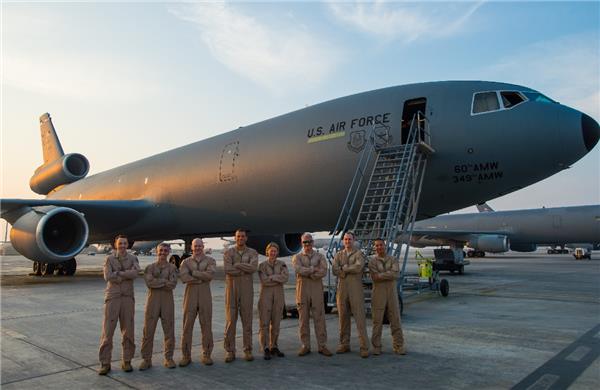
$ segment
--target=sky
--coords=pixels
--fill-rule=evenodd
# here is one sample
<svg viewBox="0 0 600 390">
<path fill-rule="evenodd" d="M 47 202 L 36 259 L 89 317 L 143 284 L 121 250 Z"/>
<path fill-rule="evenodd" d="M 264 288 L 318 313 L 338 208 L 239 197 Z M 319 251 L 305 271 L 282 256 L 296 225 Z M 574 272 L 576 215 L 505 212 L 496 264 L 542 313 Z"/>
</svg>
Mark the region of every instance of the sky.
<svg viewBox="0 0 600 390">
<path fill-rule="evenodd" d="M 523 84 L 600 120 L 600 2 L 574 2 L 186 2 L 19 2 L 1 1 L 0 198 L 39 198 L 29 188 L 29 178 L 42 161 L 38 117 L 49 111 L 65 151 L 82 153 L 90 160 L 92 174 L 294 110 L 342 96 L 384 87 L 425 81 L 477 79 Z M 534 185 L 489 202 L 497 210 L 577 205 L 600 203 L 600 146 L 572 167 Z"/>
</svg>

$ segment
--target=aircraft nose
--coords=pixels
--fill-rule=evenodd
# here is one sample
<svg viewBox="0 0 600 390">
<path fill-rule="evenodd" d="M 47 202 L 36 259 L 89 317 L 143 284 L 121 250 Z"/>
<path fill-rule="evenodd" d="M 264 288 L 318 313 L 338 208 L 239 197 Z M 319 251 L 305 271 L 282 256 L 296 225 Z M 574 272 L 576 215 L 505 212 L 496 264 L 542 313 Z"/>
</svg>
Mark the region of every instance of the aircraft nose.
<svg viewBox="0 0 600 390">
<path fill-rule="evenodd" d="M 598 142 L 600 138 L 600 127 L 598 123 L 592 118 L 586 114 L 582 113 L 581 118 L 581 125 L 584 143 L 586 147 L 588 152 L 592 150 Z"/>
</svg>

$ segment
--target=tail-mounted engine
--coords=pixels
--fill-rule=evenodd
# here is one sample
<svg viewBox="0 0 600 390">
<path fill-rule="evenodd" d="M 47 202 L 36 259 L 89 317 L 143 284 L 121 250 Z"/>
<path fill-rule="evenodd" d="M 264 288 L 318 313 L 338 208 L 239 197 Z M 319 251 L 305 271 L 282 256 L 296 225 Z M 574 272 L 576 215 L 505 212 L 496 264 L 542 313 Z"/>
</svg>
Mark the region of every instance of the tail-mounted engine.
<svg viewBox="0 0 600 390">
<path fill-rule="evenodd" d="M 89 163 L 86 157 L 81 154 L 75 153 L 67 154 L 52 162 L 43 165 L 38 168 L 30 180 L 30 188 L 35 192 L 42 195 L 46 195 L 59 186 L 71 183 L 81 179 L 85 177 L 89 171 Z"/>
</svg>

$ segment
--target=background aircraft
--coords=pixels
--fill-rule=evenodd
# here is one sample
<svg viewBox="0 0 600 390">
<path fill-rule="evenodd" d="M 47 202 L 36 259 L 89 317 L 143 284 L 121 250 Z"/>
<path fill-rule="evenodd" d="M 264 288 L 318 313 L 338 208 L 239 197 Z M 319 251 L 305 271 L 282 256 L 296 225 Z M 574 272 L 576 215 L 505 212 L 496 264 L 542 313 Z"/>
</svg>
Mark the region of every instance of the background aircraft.
<svg viewBox="0 0 600 390">
<path fill-rule="evenodd" d="M 600 243 L 600 205 L 532 209 L 508 211 L 489 211 L 476 213 L 446 215 L 416 222 L 414 229 L 411 245 L 417 247 L 447 245 L 460 248 L 466 245 L 474 250 L 467 253 L 471 256 L 484 256 L 486 252 L 498 253 L 510 250 L 524 252 L 536 251 L 538 245 L 563 246 L 570 243 L 586 243 L 595 244 Z"/>
<path fill-rule="evenodd" d="M 1 199 L 1 216 L 12 224 L 11 243 L 26 258 L 43 263 L 65 263 L 68 270 L 77 266 L 74 257 L 90 242 L 110 242 L 117 232 L 128 235 L 132 240 L 183 239 L 188 247 L 191 238 L 229 235 L 240 226 L 251 230 L 249 246 L 262 248 L 271 240 L 279 243 L 282 255 L 294 253 L 300 249 L 300 232 L 330 230 L 334 224 L 356 167 L 358 152 L 366 146 L 367 131 L 374 129 L 377 146 L 403 144 L 407 125 L 418 111 L 427 117 L 434 154 L 430 156 L 424 178 L 418 218 L 422 219 L 461 208 L 506 194 L 536 182 L 567 168 L 591 150 L 600 138 L 598 123 L 587 115 L 557 102 L 528 87 L 504 83 L 477 81 L 449 81 L 414 84 L 385 88 L 340 98 L 305 108 L 87 177 L 89 162 L 79 153 L 64 154 L 49 115 L 40 117 L 44 163 L 35 172 L 30 181 L 30 188 L 47 199 Z M 559 147 L 562 153 L 546 153 Z"/>
</svg>

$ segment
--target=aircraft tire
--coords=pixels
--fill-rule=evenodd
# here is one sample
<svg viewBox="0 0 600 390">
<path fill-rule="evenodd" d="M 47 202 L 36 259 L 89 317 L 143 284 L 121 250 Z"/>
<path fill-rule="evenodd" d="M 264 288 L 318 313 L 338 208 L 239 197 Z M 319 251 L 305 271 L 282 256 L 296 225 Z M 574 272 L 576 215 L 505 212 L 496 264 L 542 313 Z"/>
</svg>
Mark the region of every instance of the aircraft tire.
<svg viewBox="0 0 600 390">
<path fill-rule="evenodd" d="M 179 270 L 181 262 L 182 261 L 180 256 L 175 254 L 174 254 L 169 257 L 169 262 L 175 265 Z"/>
<path fill-rule="evenodd" d="M 77 263 L 75 258 L 72 258 L 63 263 L 63 270 L 65 275 L 68 276 L 74 276 L 76 272 L 77 267 Z"/>
<path fill-rule="evenodd" d="M 42 275 L 41 266 L 41 262 L 37 261 L 34 261 L 33 264 L 32 268 L 33 270 L 33 275 L 37 276 L 41 276 Z"/>
<path fill-rule="evenodd" d="M 45 276 L 53 275 L 55 270 L 55 265 L 53 264 L 41 262 L 41 273 L 44 277 Z"/>
<path fill-rule="evenodd" d="M 445 279 L 441 279 L 439 289 L 440 294 L 444 297 L 447 297 L 449 293 L 449 284 L 447 280 Z"/>
<path fill-rule="evenodd" d="M 331 314 L 333 307 L 328 306 L 328 292 L 326 291 L 324 291 L 324 303 L 325 313 L 327 314 Z"/>
</svg>

